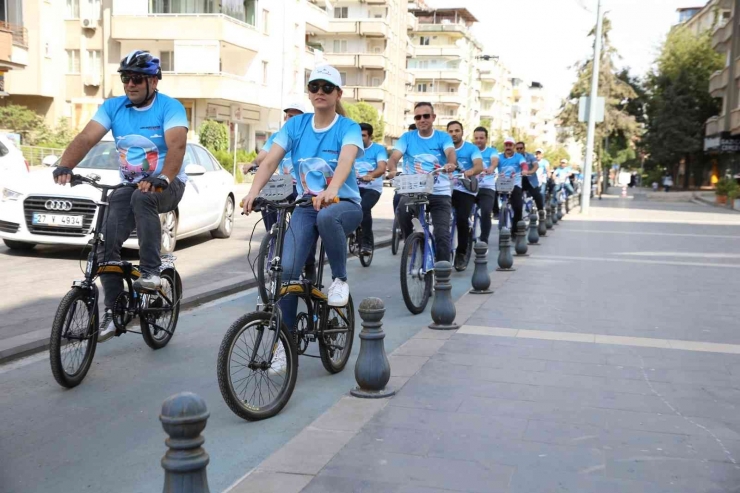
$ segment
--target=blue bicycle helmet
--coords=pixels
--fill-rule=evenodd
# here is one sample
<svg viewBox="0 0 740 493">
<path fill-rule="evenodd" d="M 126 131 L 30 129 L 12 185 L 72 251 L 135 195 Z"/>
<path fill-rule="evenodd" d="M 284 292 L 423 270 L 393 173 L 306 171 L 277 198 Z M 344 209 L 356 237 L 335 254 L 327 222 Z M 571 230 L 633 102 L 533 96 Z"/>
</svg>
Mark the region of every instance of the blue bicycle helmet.
<svg viewBox="0 0 740 493">
<path fill-rule="evenodd" d="M 118 71 L 120 73 L 124 72 L 137 73 L 146 75 L 155 76 L 161 80 L 162 78 L 161 68 L 159 59 L 153 56 L 148 52 L 140 50 L 134 50 L 121 60 Z"/>
</svg>

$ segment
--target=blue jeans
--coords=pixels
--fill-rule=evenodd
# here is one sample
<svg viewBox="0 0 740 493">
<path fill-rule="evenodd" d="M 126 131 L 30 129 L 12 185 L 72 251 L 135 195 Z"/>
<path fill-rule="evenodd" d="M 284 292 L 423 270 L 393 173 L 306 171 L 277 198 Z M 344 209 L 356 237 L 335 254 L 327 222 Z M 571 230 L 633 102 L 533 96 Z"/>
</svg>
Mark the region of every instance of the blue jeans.
<svg viewBox="0 0 740 493">
<path fill-rule="evenodd" d="M 318 211 L 310 207 L 296 207 L 291 217 L 288 229 L 285 234 L 282 264 L 283 269 L 282 280 L 286 282 L 298 280 L 309 253 L 320 235 L 332 273 L 332 279 L 347 280 L 346 264 L 347 256 L 347 236 L 355 230 L 363 219 L 362 206 L 353 202 L 344 200 Z M 295 323 L 298 299 L 295 295 L 287 295 L 279 303 L 285 325 L 292 331 Z"/>
</svg>

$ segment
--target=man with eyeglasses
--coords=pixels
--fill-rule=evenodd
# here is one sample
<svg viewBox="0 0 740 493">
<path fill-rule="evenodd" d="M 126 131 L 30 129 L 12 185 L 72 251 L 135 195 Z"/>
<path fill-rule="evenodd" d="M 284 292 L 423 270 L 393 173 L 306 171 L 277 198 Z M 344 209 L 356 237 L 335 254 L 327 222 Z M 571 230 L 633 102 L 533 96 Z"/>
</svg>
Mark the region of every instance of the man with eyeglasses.
<svg viewBox="0 0 740 493">
<path fill-rule="evenodd" d="M 539 180 L 537 172 L 539 171 L 539 163 L 535 156 L 530 153 L 526 152 L 526 146 L 524 142 L 521 141 L 516 143 L 515 151 L 523 156 L 527 164 L 527 169 L 522 171 L 522 175 L 527 178 L 522 180 L 522 190 L 527 192 L 534 200 L 537 206 L 538 210 L 544 210 L 544 201 L 539 186 Z"/>
<path fill-rule="evenodd" d="M 134 289 L 152 291 L 160 286 L 160 268 L 161 226 L 159 214 L 176 210 L 186 188 L 187 176 L 181 168 L 186 149 L 188 122 L 184 108 L 180 102 L 157 91 L 158 82 L 162 77 L 159 59 L 144 51 L 135 50 L 122 59 L 118 70 L 126 95 L 106 100 L 80 134 L 69 144 L 53 174 L 56 184 L 63 185 L 71 182 L 73 170 L 110 129 L 116 142 L 121 181 L 130 185 L 114 191 L 109 197 L 109 205 L 103 229 L 104 241 L 97 252 L 98 262 L 121 261 L 120 250 L 135 227 L 138 235 L 141 276 L 134 284 Z M 105 295 L 105 311 L 100 325 L 98 342 L 105 342 L 116 334 L 112 311 L 115 301 L 124 288 L 122 278 L 115 274 L 101 274 L 101 281 Z"/>
<path fill-rule="evenodd" d="M 415 105 L 414 114 L 417 130 L 404 133 L 394 147 L 388 162 L 390 179 L 396 175 L 398 161 L 403 157 L 404 174 L 429 173 L 443 167 L 449 174 L 457 168 L 457 161 L 453 141 L 447 133 L 435 130 L 433 126 L 436 117 L 432 103 L 420 102 Z M 440 173 L 435 179 L 434 188 L 429 198 L 428 209 L 431 215 L 436 248 L 436 261 L 450 261 L 451 182 L 448 174 Z M 406 206 L 408 199 L 402 196 L 396 210 L 404 238 L 408 238 L 413 230 L 411 213 Z"/>
</svg>

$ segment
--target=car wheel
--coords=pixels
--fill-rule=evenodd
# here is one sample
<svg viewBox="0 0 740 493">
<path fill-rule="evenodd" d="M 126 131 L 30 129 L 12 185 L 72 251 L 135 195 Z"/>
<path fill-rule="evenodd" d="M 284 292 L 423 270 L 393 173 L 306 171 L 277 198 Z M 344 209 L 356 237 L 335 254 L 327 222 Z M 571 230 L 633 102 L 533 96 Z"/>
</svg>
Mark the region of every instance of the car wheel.
<svg viewBox="0 0 740 493">
<path fill-rule="evenodd" d="M 226 201 L 222 217 L 221 222 L 218 228 L 211 231 L 212 238 L 230 238 L 233 229 L 234 215 L 235 209 L 233 197 L 229 196 Z"/>
<path fill-rule="evenodd" d="M 161 242 L 161 254 L 167 254 L 171 253 L 175 250 L 178 219 L 174 210 L 160 215 L 161 225 L 161 233 L 162 237 Z"/>
<path fill-rule="evenodd" d="M 12 250 L 29 250 L 33 249 L 36 245 L 35 243 L 29 243 L 10 240 L 4 239 L 3 241 L 8 248 Z"/>
</svg>

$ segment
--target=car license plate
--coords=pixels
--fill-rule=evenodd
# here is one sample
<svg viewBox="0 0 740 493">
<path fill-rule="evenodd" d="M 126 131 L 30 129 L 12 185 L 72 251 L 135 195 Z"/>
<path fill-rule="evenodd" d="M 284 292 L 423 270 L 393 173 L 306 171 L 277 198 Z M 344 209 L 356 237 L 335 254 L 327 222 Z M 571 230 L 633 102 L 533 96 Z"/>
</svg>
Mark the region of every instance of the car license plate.
<svg viewBox="0 0 740 493">
<path fill-rule="evenodd" d="M 83 228 L 83 216 L 63 215 L 56 214 L 34 213 L 32 219 L 32 224 L 37 225 L 75 228 Z"/>
</svg>

